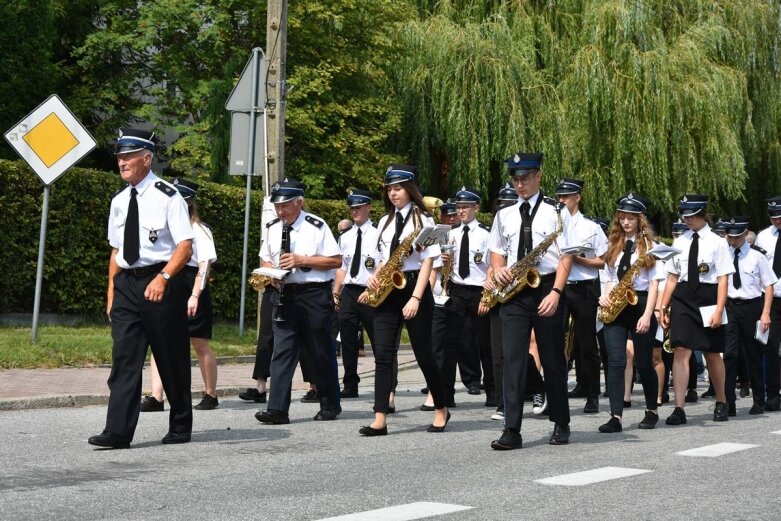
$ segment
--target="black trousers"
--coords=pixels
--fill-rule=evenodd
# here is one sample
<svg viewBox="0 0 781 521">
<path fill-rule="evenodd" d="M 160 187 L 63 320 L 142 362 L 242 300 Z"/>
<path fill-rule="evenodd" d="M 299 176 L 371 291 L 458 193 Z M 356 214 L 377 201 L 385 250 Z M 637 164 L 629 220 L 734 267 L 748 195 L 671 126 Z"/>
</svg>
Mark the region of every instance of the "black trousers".
<svg viewBox="0 0 781 521">
<path fill-rule="evenodd" d="M 339 383 L 335 347 L 330 331 L 334 314 L 333 301 L 331 295 L 332 284 L 329 282 L 312 284 L 285 284 L 282 297 L 284 304 L 280 313 L 284 321 L 272 321 L 274 338 L 274 351 L 270 367 L 272 386 L 267 410 L 287 413 L 290 407 L 292 380 L 296 365 L 301 351 L 307 352 L 313 365 L 312 381 L 317 387 L 321 408 L 327 410 L 336 410 L 340 405 Z"/>
<path fill-rule="evenodd" d="M 385 300 L 376 310 L 374 325 L 375 338 L 374 343 L 376 373 L 375 380 L 375 397 L 374 412 L 387 413 L 389 406 L 389 395 L 394 386 L 394 374 L 393 365 L 397 355 L 402 322 L 406 325 L 413 351 L 433 398 L 435 407 L 439 409 L 446 406 L 446 393 L 441 373 L 435 361 L 431 343 L 434 302 L 430 286 L 426 285 L 424 293 L 419 303 L 417 315 L 408 321 L 402 317 L 402 310 L 411 297 L 417 280 L 416 276 L 407 274 L 407 283 L 405 288 L 392 290 Z"/>
<path fill-rule="evenodd" d="M 452 327 L 454 320 L 448 317 L 451 315 L 449 306 L 435 306 L 432 315 L 432 332 L 431 343 L 434 359 L 437 367 L 441 374 L 447 395 L 449 401 L 454 399 L 455 389 L 455 373 L 460 355 L 462 338 L 454 338 L 448 335 L 448 327 Z"/>
<path fill-rule="evenodd" d="M 114 277 L 114 297 L 110 314 L 113 344 L 112 353 L 112 369 L 107 383 L 110 391 L 106 425 L 105 430 L 120 440 L 132 441 L 138 421 L 142 388 L 142 371 L 148 347 L 152 350 L 166 395 L 170 403 L 169 432 L 190 433 L 192 429 L 190 346 L 187 313 L 187 301 L 191 290 L 182 272 L 171 278 L 165 291 L 162 301 L 157 303 L 147 301 L 144 296 L 145 289 L 158 272 L 143 276 L 136 276 L 127 271 L 122 271 Z"/>
<path fill-rule="evenodd" d="M 260 330 L 256 350 L 255 364 L 253 370 L 252 379 L 257 380 L 267 380 L 271 374 L 270 366 L 274 350 L 274 343 L 273 322 L 275 302 L 277 298 L 275 289 L 268 287 L 263 294 L 261 304 L 261 311 Z M 307 349 L 303 348 L 299 348 L 299 362 L 301 367 L 304 382 L 314 382 L 314 371 Z"/>
<path fill-rule="evenodd" d="M 599 279 L 567 285 L 565 295 L 566 313 L 572 315 L 574 322 L 575 362 L 579 377 L 579 382 L 587 397 L 597 397 L 600 392 L 600 355 L 596 337 L 596 320 L 600 288 Z"/>
<path fill-rule="evenodd" d="M 548 398 L 549 421 L 568 426 L 570 420 L 569 407 L 567 395 L 566 362 L 564 350 L 563 307 L 560 303 L 555 313 L 550 317 L 540 317 L 537 310 L 540 303 L 553 287 L 553 276 L 544 277 L 537 288 L 527 287 L 500 308 L 502 328 L 504 367 L 503 383 L 505 426 L 515 430 L 521 428 L 527 374 L 529 343 L 532 330 L 534 330 L 545 378 L 544 388 Z"/>
<path fill-rule="evenodd" d="M 497 402 L 502 409 L 504 404 L 503 391 L 503 383 L 504 363 L 502 341 L 502 323 L 500 313 L 501 305 L 499 304 L 490 310 L 489 314 L 490 336 L 492 359 L 495 395 Z"/>
<path fill-rule="evenodd" d="M 478 315 L 478 309 L 483 287 L 456 284 L 452 284 L 450 290 L 450 299 L 446 305 L 452 325 L 447 328 L 448 336 L 453 343 L 460 341 L 460 354 L 458 359 L 462 381 L 467 388 L 472 384 L 481 384 L 481 378 L 487 394 L 494 395 L 494 381 L 492 355 L 490 336 L 490 320 L 487 314 L 483 316 Z"/>
<path fill-rule="evenodd" d="M 774 298 L 771 308 L 771 324 L 769 333 L 768 344 L 764 346 L 765 362 L 765 380 L 767 388 L 767 398 L 771 399 L 779 396 L 779 391 L 781 388 L 781 364 L 779 364 L 779 346 L 781 343 L 781 298 Z"/>
<path fill-rule="evenodd" d="M 634 345 L 634 360 L 638 370 L 643 388 L 647 409 L 653 410 L 657 409 L 658 383 L 658 378 L 653 366 L 653 344 L 658 325 L 655 317 L 652 315 L 649 331 L 641 334 L 636 332 L 636 326 L 646 307 L 648 294 L 638 292 L 638 301 L 636 305 L 626 307 L 613 322 L 604 325 L 603 331 L 607 356 L 608 377 L 607 386 L 612 415 L 623 416 L 623 405 L 625 378 L 625 371 L 627 360 L 626 352 L 627 342 L 630 338 Z"/>
<path fill-rule="evenodd" d="M 763 360 L 764 346 L 754 338 L 756 323 L 760 318 L 763 306 L 763 298 L 757 298 L 752 300 L 738 301 L 730 299 L 726 306 L 728 321 L 725 333 L 726 337 L 725 344 L 724 361 L 726 374 L 725 381 L 726 398 L 728 403 L 735 403 L 736 399 L 735 389 L 737 378 L 739 353 L 741 349 L 745 349 L 748 360 L 748 366 L 754 404 L 764 405 L 765 399 Z"/>
<path fill-rule="evenodd" d="M 363 345 L 363 340 L 361 332 L 361 324 L 365 330 L 373 346 L 375 309 L 367 305 L 358 303 L 357 298 L 366 288 L 358 285 L 346 285 L 342 288 L 338 316 L 341 347 L 341 353 L 344 369 L 343 384 L 348 385 L 357 385 L 360 381 L 357 371 L 358 363 L 358 351 Z"/>
</svg>

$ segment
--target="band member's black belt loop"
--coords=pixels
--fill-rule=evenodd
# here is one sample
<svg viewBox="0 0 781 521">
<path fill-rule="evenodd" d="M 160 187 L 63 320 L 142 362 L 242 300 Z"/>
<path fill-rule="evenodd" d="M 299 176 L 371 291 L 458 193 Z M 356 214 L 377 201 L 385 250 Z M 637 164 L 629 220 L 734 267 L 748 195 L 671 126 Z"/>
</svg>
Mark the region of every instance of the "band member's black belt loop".
<svg viewBox="0 0 781 521">
<path fill-rule="evenodd" d="M 727 300 L 728 304 L 733 305 L 737 305 L 748 304 L 753 303 L 758 301 L 763 297 L 758 297 L 756 298 L 750 299 L 728 298 Z"/>
<path fill-rule="evenodd" d="M 597 279 L 589 279 L 585 280 L 575 280 L 567 281 L 567 285 L 572 286 L 584 285 L 588 285 L 593 284 L 599 280 Z"/>
<path fill-rule="evenodd" d="M 151 265 L 142 267 L 132 268 L 123 269 L 122 271 L 131 275 L 139 277 L 144 277 L 153 274 L 159 273 L 166 266 L 165 262 L 155 264 Z"/>
</svg>

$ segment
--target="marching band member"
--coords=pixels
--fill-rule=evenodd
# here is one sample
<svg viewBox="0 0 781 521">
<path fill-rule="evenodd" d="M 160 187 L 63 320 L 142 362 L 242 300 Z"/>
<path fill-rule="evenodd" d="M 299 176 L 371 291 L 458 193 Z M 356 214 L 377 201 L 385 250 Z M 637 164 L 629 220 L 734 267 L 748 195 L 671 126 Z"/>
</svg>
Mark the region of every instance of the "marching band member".
<svg viewBox="0 0 781 521">
<path fill-rule="evenodd" d="M 505 287 L 516 279 L 510 268 L 521 259 L 534 260 L 540 275 L 539 285 L 535 288 L 527 286 L 501 306 L 504 370 L 505 428 L 500 438 L 490 443 L 494 450 L 512 450 L 522 447 L 521 427 L 531 331 L 535 332 L 545 377 L 545 390 L 548 400 L 548 413 L 555 427 L 548 443 L 556 445 L 568 444 L 570 436 L 565 357 L 562 332 L 563 306 L 561 300 L 572 263 L 571 256 L 560 254 L 560 248 L 570 245 L 564 236 L 569 220 L 569 212 L 561 211 L 555 201 L 545 196 L 540 192 L 542 153 L 518 154 L 508 159 L 509 172 L 519 200 L 513 205 L 500 210 L 495 217 L 489 241 L 493 274 L 497 286 Z M 538 258 L 528 258 L 531 253 Z"/>
<path fill-rule="evenodd" d="M 778 350 L 781 343 L 781 284 L 775 284 L 773 290 L 773 302 L 771 308 L 771 323 L 768 341 L 765 351 L 765 379 L 767 390 L 767 397 L 765 403 L 765 412 L 781 411 L 781 400 L 778 395 L 781 388 L 781 375 Z M 776 196 L 767 200 L 767 210 L 771 225 L 757 234 L 756 245 L 765 250 L 768 259 L 776 276 L 781 278 L 781 243 L 778 239 L 781 228 L 781 196 Z"/>
<path fill-rule="evenodd" d="M 406 285 L 400 289 L 392 289 L 376 309 L 374 328 L 375 335 L 374 344 L 376 365 L 374 419 L 370 425 L 362 427 L 358 432 L 364 436 L 379 436 L 387 434 L 388 397 L 392 387 L 392 366 L 398 347 L 402 322 L 406 325 L 413 351 L 434 400 L 434 420 L 428 428 L 428 432 L 444 432 L 450 416 L 446 404 L 446 394 L 441 374 L 436 364 L 431 347 L 431 328 L 434 302 L 429 280 L 433 259 L 440 255 L 439 244 L 434 244 L 419 251 L 414 245 L 404 259 L 401 267 L 406 279 Z M 367 287 L 376 292 L 391 281 L 378 280 L 377 276 L 385 263 L 398 256 L 397 248 L 406 246 L 407 238 L 418 225 L 434 226 L 434 220 L 425 213 L 425 205 L 415 181 L 416 167 L 406 165 L 391 165 L 386 172 L 385 181 L 384 201 L 388 213 L 378 223 L 379 237 L 377 245 L 381 261 L 377 272 L 367 280 Z M 358 301 L 366 304 L 369 300 L 369 293 L 363 292 Z"/>
<path fill-rule="evenodd" d="M 704 352 L 717 399 L 714 411 L 714 421 L 728 421 L 724 382 L 724 363 L 720 355 L 724 350 L 725 334 L 721 327 L 728 287 L 728 275 L 734 272 L 726 241 L 711 231 L 706 219 L 707 195 L 684 195 L 679 205 L 682 219 L 689 229 L 673 243 L 673 247 L 681 251 L 667 266 L 668 276 L 662 301 L 662 308 L 657 312 L 663 327 L 670 327 L 670 341 L 675 351 L 673 365 L 673 377 L 675 389 L 675 410 L 666 420 L 666 425 L 679 425 L 687 422 L 684 410 L 684 397 L 689 376 L 689 361 L 692 349 Z M 662 311 L 667 305 L 671 305 L 671 315 L 669 322 Z"/>
<path fill-rule="evenodd" d="M 749 223 L 749 217 L 737 216 L 724 223 L 725 231 L 730 246 L 729 251 L 733 259 L 735 271 L 730 277 L 726 310 L 728 318 L 724 359 L 726 374 L 726 395 L 730 417 L 736 415 L 736 386 L 739 352 L 742 346 L 747 355 L 753 401 L 749 414 L 756 415 L 764 412 L 765 396 L 763 357 L 764 347 L 755 337 L 758 321 L 764 334 L 770 327 L 770 311 L 773 301 L 773 286 L 778 281 L 765 255 L 766 251 L 757 246 L 749 245 L 746 241 Z"/>
<path fill-rule="evenodd" d="M 658 378 L 653 367 L 653 343 L 657 328 L 657 322 L 654 313 L 657 297 L 658 282 L 665 277 L 660 264 L 651 257 L 638 261 L 647 255 L 654 242 L 654 235 L 646 216 L 650 202 L 641 195 L 629 193 L 620 199 L 610 231 L 610 245 L 605 257 L 605 267 L 607 286 L 599 301 L 601 308 L 600 316 L 606 321 L 603 332 L 608 361 L 608 376 L 607 387 L 611 411 L 609 421 L 599 427 L 599 431 L 605 433 L 616 433 L 622 431 L 625 373 L 627 362 L 627 339 L 634 343 L 634 357 L 640 376 L 645 396 L 646 406 L 645 416 L 638 427 L 642 429 L 653 429 L 658 421 L 657 404 Z M 613 301 L 613 297 L 626 299 L 627 290 L 632 290 L 637 297 L 636 304 L 624 302 L 625 307 L 619 311 L 615 310 L 620 301 Z M 611 295 L 611 291 L 618 286 L 620 295 Z M 633 268 L 636 264 L 639 268 L 635 274 Z M 612 320 L 608 322 L 606 315 L 611 315 Z"/>
</svg>

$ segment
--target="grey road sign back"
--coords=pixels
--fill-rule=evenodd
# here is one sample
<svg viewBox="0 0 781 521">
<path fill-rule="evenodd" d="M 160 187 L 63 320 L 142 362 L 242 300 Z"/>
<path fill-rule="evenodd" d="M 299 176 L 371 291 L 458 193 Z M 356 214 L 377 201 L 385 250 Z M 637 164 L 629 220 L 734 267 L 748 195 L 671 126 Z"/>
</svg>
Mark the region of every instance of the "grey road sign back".
<svg viewBox="0 0 781 521">
<path fill-rule="evenodd" d="M 229 175 L 247 175 L 260 176 L 264 174 L 266 168 L 264 141 L 266 135 L 264 123 L 263 113 L 250 114 L 243 112 L 232 112 L 231 117 L 231 131 Z M 249 126 L 251 116 L 256 119 L 256 128 L 254 154 L 254 172 L 247 172 L 247 167 L 249 140 Z"/>
<path fill-rule="evenodd" d="M 266 102 L 266 86 L 267 68 L 265 56 L 261 53 L 258 70 L 258 82 L 259 86 L 257 98 L 253 104 L 252 95 L 252 77 L 253 73 L 252 58 L 246 64 L 238 82 L 235 86 L 225 105 L 226 110 L 233 112 L 249 112 L 252 107 L 263 108 Z"/>
</svg>

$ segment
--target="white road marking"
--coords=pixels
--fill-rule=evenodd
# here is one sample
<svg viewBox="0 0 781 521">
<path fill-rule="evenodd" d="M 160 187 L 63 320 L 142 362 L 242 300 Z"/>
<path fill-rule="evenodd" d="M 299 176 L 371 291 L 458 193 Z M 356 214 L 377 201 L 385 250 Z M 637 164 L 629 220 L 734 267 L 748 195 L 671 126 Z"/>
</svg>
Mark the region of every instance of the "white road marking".
<svg viewBox="0 0 781 521">
<path fill-rule="evenodd" d="M 717 457 L 731 453 L 758 447 L 760 445 L 733 443 L 718 443 L 684 451 L 677 452 L 678 455 L 696 457 Z"/>
<path fill-rule="evenodd" d="M 651 472 L 650 470 L 616 467 L 604 467 L 586 471 L 562 475 L 536 480 L 537 483 L 549 485 L 577 486 L 581 486 L 599 482 L 622 478 Z"/>
<path fill-rule="evenodd" d="M 455 512 L 472 509 L 473 507 L 459 505 L 428 502 L 418 502 L 401 505 L 335 517 L 319 520 L 322 521 L 405 521 L 425 518 Z"/>
</svg>

